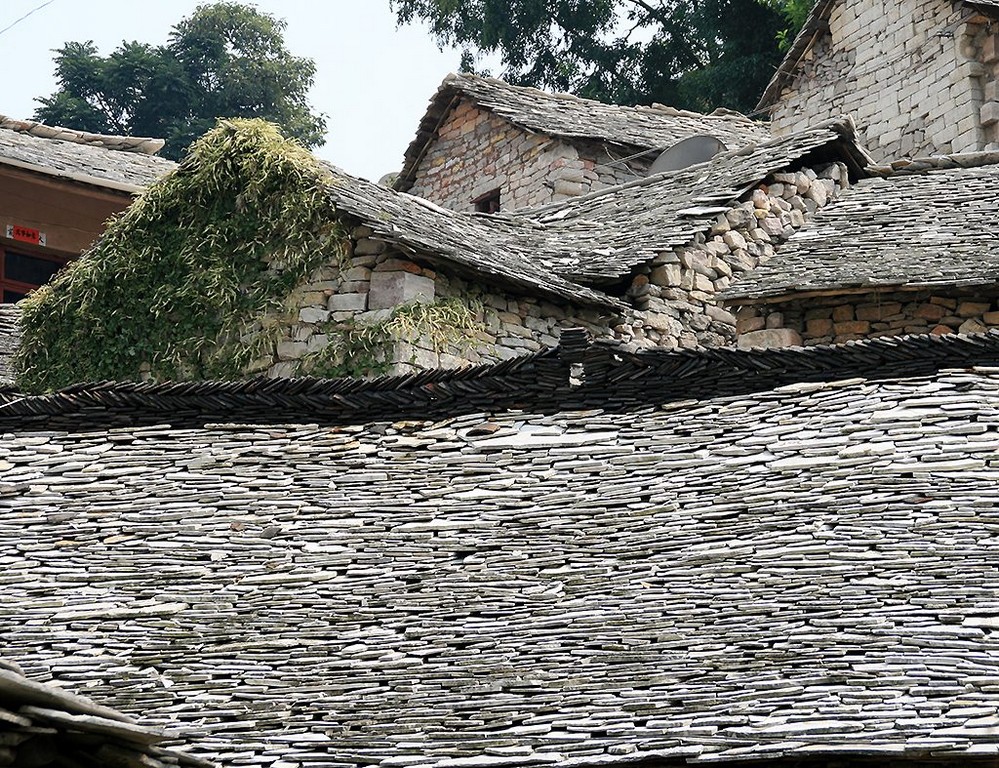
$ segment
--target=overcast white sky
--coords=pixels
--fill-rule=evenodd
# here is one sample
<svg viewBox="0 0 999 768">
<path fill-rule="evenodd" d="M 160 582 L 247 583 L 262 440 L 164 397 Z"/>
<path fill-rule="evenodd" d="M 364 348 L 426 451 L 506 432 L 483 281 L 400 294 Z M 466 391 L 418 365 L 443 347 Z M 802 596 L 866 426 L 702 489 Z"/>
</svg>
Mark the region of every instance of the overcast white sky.
<svg viewBox="0 0 999 768">
<path fill-rule="evenodd" d="M 316 153 L 348 171 L 372 180 L 400 168 L 403 154 L 431 97 L 446 74 L 458 68 L 458 51 L 440 52 L 424 28 L 409 26 L 397 29 L 388 0 L 259 0 L 245 3 L 287 21 L 285 44 L 294 55 L 312 57 L 318 68 L 311 99 L 312 106 L 329 115 L 327 143 Z M 121 0 L 54 0 L 0 36 L 3 58 L 0 81 L 0 113 L 18 119 L 29 118 L 36 107 L 34 99 L 54 92 L 52 50 L 69 41 L 93 41 L 105 56 L 126 39 L 153 44 L 165 44 L 170 27 L 204 3 L 197 0 L 155 0 L 144 2 Z M 0 30 L 41 4 L 46 0 L 0 0 Z"/>
</svg>

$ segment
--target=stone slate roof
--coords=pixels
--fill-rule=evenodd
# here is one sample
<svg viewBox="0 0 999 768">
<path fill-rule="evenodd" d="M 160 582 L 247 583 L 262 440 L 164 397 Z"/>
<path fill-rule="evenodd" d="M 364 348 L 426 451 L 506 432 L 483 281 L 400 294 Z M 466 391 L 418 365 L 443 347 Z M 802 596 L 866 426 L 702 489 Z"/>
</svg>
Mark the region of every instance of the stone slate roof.
<svg viewBox="0 0 999 768">
<path fill-rule="evenodd" d="M 329 189 L 338 210 L 362 221 L 375 232 L 376 237 L 431 261 L 443 261 L 480 277 L 485 276 L 495 283 L 527 289 L 533 293 L 562 299 L 577 304 L 611 307 L 624 306 L 615 298 L 566 279 L 538 259 L 531 246 L 538 236 L 538 228 L 530 221 L 447 210 L 423 199 L 354 177 L 331 167 L 332 177 Z"/>
<path fill-rule="evenodd" d="M 26 121 L 18 121 L 0 116 L 0 164 L 119 191 L 137 192 L 175 167 L 174 162 L 152 155 L 163 145 L 161 140 L 129 137 L 103 136 Z"/>
<path fill-rule="evenodd" d="M 664 173 L 521 214 L 540 223 L 543 228 L 543 239 L 534 249 L 538 259 L 567 278 L 590 284 L 616 281 L 630 274 L 632 269 L 662 251 L 690 243 L 696 233 L 708 231 L 720 212 L 732 207 L 744 193 L 765 181 L 772 174 L 788 167 L 800 167 L 807 159 L 814 164 L 845 161 L 856 178 L 871 159 L 855 142 L 855 127 L 848 117 L 821 122 L 813 127 L 753 146 L 726 152 L 705 163 L 679 171 Z"/>
<path fill-rule="evenodd" d="M 973 153 L 896 163 L 894 168 L 879 169 L 888 177 L 863 180 L 820 211 L 782 246 L 774 258 L 742 277 L 719 297 L 727 301 L 770 299 L 814 291 L 946 287 L 953 288 L 999 284 L 999 235 L 996 231 L 997 191 L 999 187 L 999 153 Z"/>
<path fill-rule="evenodd" d="M 419 163 L 429 144 L 433 142 L 440 126 L 458 100 L 464 98 L 531 132 L 572 140 L 597 140 L 636 151 L 643 149 L 663 150 L 690 136 L 704 134 L 716 135 L 729 149 L 765 141 L 771 136 L 766 125 L 729 110 L 719 110 L 709 115 L 679 110 L 661 105 L 630 107 L 608 104 L 563 93 L 554 94 L 527 87 L 514 86 L 497 79 L 465 74 L 449 74 L 431 100 L 414 139 L 405 154 L 403 168 L 395 183 L 396 189 L 407 190 L 412 186 Z"/>
<path fill-rule="evenodd" d="M 779 99 L 783 90 L 792 83 L 799 64 L 807 50 L 813 45 L 816 39 L 828 30 L 828 21 L 831 10 L 839 0 L 816 0 L 809 15 L 761 97 L 756 109 L 763 110 L 773 106 Z M 969 0 L 963 3 L 993 13 L 999 9 L 999 0 Z"/>
<path fill-rule="evenodd" d="M 137 724 L 131 717 L 54 686 L 37 683 L 25 677 L 17 665 L 0 660 L 0 765 L 28 768 L 46 765 L 67 766 L 118 766 L 122 768 L 163 768 L 167 766 L 211 766 L 206 761 L 156 746 L 167 738 L 161 732 Z"/>
<path fill-rule="evenodd" d="M 437 257 L 496 280 L 579 303 L 611 307 L 620 306 L 617 299 L 591 287 L 617 283 L 628 276 L 632 269 L 663 250 L 685 244 L 713 224 L 719 211 L 733 205 L 740 195 L 781 169 L 800 166 L 806 159 L 843 160 L 857 172 L 871 161 L 855 143 L 853 123 L 842 117 L 784 137 L 717 156 L 708 163 L 680 171 L 661 174 L 538 209 L 489 215 L 450 211 L 432 203 L 335 171 L 331 190 L 338 208 L 364 221 L 381 238 L 428 258 Z"/>
<path fill-rule="evenodd" d="M 34 676 L 48 674 L 156 723 L 182 726 L 202 755 L 228 765 L 439 766 L 618 765 L 657 757 L 666 765 L 766 758 L 845 755 L 966 760 L 999 754 L 996 597 L 999 586 L 999 461 L 994 436 L 999 426 L 999 336 L 891 339 L 826 349 L 626 354 L 570 336 L 563 349 L 469 374 L 439 373 L 375 383 L 296 381 L 226 385 L 80 387 L 49 398 L 9 399 L 1 409 L 0 626 L 5 650 Z M 449 400 L 452 416 L 412 415 L 402 404 Z M 353 424 L 315 408 L 324 398 L 330 409 L 354 409 Z M 67 409 L 32 422 L 32 404 Z M 256 419 L 232 418 L 257 397 Z M 213 423 L 190 418 L 199 403 Z M 142 411 L 159 415 L 144 426 L 135 421 Z"/>
</svg>

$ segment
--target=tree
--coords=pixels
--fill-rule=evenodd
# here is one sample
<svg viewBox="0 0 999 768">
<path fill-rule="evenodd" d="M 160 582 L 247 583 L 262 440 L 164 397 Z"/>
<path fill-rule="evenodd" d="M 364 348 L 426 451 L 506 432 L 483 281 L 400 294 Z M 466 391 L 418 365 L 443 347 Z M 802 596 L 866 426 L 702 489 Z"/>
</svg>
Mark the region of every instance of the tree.
<svg viewBox="0 0 999 768">
<path fill-rule="evenodd" d="M 746 112 L 752 109 L 781 59 L 778 36 L 793 37 L 814 0 L 389 0 L 401 24 L 419 19 L 428 23 L 439 44 L 463 47 L 462 68 L 473 69 L 483 54 L 500 56 L 504 78 L 513 83 L 573 92 L 586 97 L 624 104 L 659 102 L 705 112 L 721 105 Z"/>
<path fill-rule="evenodd" d="M 313 60 L 292 56 L 283 45 L 284 21 L 235 2 L 219 2 L 201 7 L 173 27 L 165 47 L 127 41 L 106 57 L 101 57 L 92 42 L 69 42 L 55 52 L 56 74 L 59 89 L 49 97 L 41 99 L 34 118 L 45 122 L 93 132 L 161 137 L 167 140 L 162 155 L 178 160 L 192 141 L 212 128 L 220 117 L 261 117 L 276 123 L 288 134 L 310 147 L 322 144 L 326 117 L 311 112 L 306 96 L 316 74 Z"/>
</svg>

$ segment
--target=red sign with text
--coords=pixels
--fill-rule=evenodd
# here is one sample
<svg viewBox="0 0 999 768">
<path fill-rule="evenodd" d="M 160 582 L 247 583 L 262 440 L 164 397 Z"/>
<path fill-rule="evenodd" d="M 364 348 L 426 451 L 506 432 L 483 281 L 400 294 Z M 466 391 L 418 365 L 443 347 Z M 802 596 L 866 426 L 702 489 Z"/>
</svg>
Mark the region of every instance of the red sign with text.
<svg viewBox="0 0 999 768">
<path fill-rule="evenodd" d="M 44 246 L 46 242 L 45 234 L 35 229 L 17 225 L 7 225 L 6 230 L 6 237 L 13 240 L 30 244 Z"/>
</svg>

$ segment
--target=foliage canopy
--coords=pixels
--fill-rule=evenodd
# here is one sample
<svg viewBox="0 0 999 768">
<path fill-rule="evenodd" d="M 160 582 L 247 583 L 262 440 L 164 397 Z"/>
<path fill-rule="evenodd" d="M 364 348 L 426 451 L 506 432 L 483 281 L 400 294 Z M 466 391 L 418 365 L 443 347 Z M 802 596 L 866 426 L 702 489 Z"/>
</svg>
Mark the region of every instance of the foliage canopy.
<svg viewBox="0 0 999 768">
<path fill-rule="evenodd" d="M 344 238 L 328 191 L 329 174 L 305 148 L 281 136 L 276 127 L 261 120 L 227 120 L 194 143 L 189 154 L 175 171 L 146 190 L 131 207 L 115 219 L 91 250 L 21 302 L 23 338 L 16 360 L 19 384 L 28 391 L 46 391 L 83 381 L 139 379 L 148 374 L 157 379 L 238 377 L 252 352 L 240 337 L 247 322 L 268 308 L 282 303 L 297 284 L 320 265 L 342 259 Z"/>
<path fill-rule="evenodd" d="M 178 160 L 192 141 L 212 128 L 218 118 L 259 117 L 279 124 L 285 132 L 309 147 L 322 144 L 326 117 L 311 112 L 306 96 L 316 74 L 313 60 L 292 56 L 283 45 L 284 21 L 235 2 L 218 2 L 201 7 L 174 26 L 165 47 L 136 42 L 125 42 L 108 56 L 101 56 L 92 42 L 69 42 L 55 52 L 58 91 L 41 100 L 34 118 L 53 124 L 100 133 L 162 137 L 168 141 L 162 155 Z"/>
<path fill-rule="evenodd" d="M 779 40 L 794 36 L 815 0 L 389 0 L 401 23 L 425 20 L 440 44 L 463 47 L 463 68 L 472 69 L 481 55 L 499 55 L 504 69 L 502 75 L 508 82 L 575 93 L 585 97 L 621 104 L 660 103 L 704 112 L 722 106 L 746 112 L 752 110 L 781 58 Z"/>
</svg>

